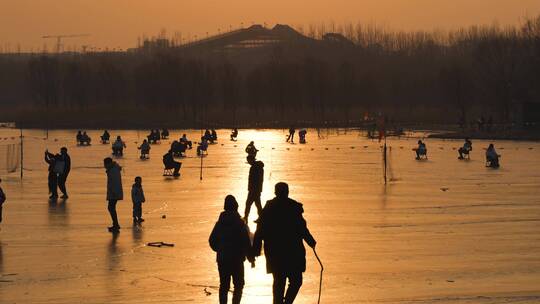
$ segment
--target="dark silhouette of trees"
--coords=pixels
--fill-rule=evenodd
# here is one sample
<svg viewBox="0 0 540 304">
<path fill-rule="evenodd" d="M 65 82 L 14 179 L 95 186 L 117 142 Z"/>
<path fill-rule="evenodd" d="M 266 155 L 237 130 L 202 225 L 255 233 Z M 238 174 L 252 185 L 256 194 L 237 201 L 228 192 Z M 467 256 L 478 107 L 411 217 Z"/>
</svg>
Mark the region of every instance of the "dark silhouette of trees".
<svg viewBox="0 0 540 304">
<path fill-rule="evenodd" d="M 163 43 L 158 49 L 147 43 L 139 50 L 124 52 L 6 55 L 0 55 L 0 106 L 16 104 L 18 108 L 40 107 L 72 112 L 64 119 L 79 123 L 91 113 L 100 113 L 92 118 L 109 122 L 124 118 L 126 123 L 133 121 L 178 124 L 197 127 L 211 123 L 215 125 L 239 126 L 244 123 L 268 123 L 279 121 L 284 127 L 297 120 L 319 126 L 328 121 L 344 123 L 361 120 L 365 112 L 382 112 L 400 121 L 456 123 L 460 119 L 475 120 L 479 115 L 493 116 L 498 122 L 512 122 L 514 104 L 540 101 L 540 17 L 525 20 L 518 27 L 476 26 L 449 32 L 396 32 L 370 25 L 314 25 L 305 27 L 305 41 L 298 33 L 293 39 L 262 48 L 248 48 L 241 50 L 206 50 L 199 48 L 177 47 L 178 43 Z"/>
</svg>

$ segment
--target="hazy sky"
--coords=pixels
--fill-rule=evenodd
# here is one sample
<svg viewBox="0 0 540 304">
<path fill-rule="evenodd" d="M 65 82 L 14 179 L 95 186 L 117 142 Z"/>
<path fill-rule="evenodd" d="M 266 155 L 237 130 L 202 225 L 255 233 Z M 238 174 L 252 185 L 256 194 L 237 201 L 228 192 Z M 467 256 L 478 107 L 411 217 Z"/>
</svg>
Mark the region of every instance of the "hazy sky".
<svg viewBox="0 0 540 304">
<path fill-rule="evenodd" d="M 525 16 L 535 16 L 540 14 L 540 0 L 0 0 L 0 48 L 9 45 L 13 50 L 18 43 L 24 48 L 41 48 L 45 42 L 52 48 L 53 41 L 45 41 L 39 37 L 46 34 L 67 34 L 88 33 L 93 36 L 83 39 L 79 38 L 66 41 L 66 45 L 72 44 L 128 48 L 136 45 L 137 37 L 143 34 L 154 35 L 164 28 L 170 33 L 180 31 L 185 35 L 206 35 L 206 32 L 216 33 L 219 27 L 222 31 L 230 26 L 239 27 L 242 21 L 246 26 L 254 22 L 271 24 L 280 23 L 298 25 L 333 21 L 337 23 L 350 22 L 377 23 L 391 28 L 408 30 L 441 28 L 446 29 L 474 24 L 488 24 L 496 21 L 502 24 L 514 24 Z"/>
</svg>

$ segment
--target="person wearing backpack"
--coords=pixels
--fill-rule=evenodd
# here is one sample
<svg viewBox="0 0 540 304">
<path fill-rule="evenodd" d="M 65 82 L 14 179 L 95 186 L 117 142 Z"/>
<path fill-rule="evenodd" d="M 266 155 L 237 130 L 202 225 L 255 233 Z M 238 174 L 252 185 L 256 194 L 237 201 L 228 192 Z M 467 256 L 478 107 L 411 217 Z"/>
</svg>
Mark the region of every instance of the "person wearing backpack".
<svg viewBox="0 0 540 304">
<path fill-rule="evenodd" d="M 67 178 L 70 172 L 71 166 L 71 160 L 66 147 L 62 147 L 60 151 L 60 162 L 64 163 L 62 164 L 64 165 L 58 165 L 58 179 L 57 183 L 60 190 L 60 191 L 64 194 L 60 197 L 67 200 L 68 196 L 66 188 L 66 184 Z"/>
<path fill-rule="evenodd" d="M 228 194 L 224 203 L 224 210 L 220 215 L 218 220 L 213 229 L 209 238 L 209 245 L 217 254 L 217 261 L 220 280 L 219 295 L 219 304 L 226 304 L 228 299 L 228 294 L 232 277 L 234 288 L 232 303 L 239 304 L 241 300 L 244 284 L 244 261 L 248 258 L 253 268 L 255 260 L 252 252 L 248 226 L 244 222 L 238 212 L 238 204 L 234 196 Z"/>
</svg>

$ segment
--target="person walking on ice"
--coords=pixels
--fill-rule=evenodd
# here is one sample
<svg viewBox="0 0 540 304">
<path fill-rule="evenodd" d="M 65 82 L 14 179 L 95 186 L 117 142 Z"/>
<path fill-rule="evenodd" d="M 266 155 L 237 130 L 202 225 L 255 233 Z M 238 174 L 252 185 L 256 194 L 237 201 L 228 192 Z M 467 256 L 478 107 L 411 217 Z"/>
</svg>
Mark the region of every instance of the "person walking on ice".
<svg viewBox="0 0 540 304">
<path fill-rule="evenodd" d="M 316 242 L 307 227 L 306 221 L 303 217 L 303 205 L 289 198 L 289 188 L 286 183 L 280 182 L 275 185 L 275 198 L 267 202 L 260 216 L 254 238 L 253 248 L 255 256 L 260 256 L 262 245 L 264 241 L 264 252 L 266 259 L 267 272 L 273 274 L 273 304 L 293 304 L 302 284 L 302 274 L 306 269 L 306 252 L 303 242 L 305 241 L 310 247 L 315 248 Z M 285 286 L 288 279 L 289 284 L 285 293 Z"/>
<path fill-rule="evenodd" d="M 120 228 L 118 221 L 117 213 L 116 209 L 116 205 L 119 200 L 123 200 L 123 192 L 121 176 L 121 167 L 109 157 L 104 159 L 104 166 L 106 170 L 107 178 L 107 192 L 108 210 L 111 217 L 112 222 L 112 226 L 107 228 L 111 232 L 119 232 Z"/>
<path fill-rule="evenodd" d="M 259 217 L 262 211 L 261 198 L 261 194 L 263 189 L 264 173 L 264 163 L 261 161 L 256 161 L 254 156 L 248 156 L 247 160 L 251 167 L 250 166 L 248 181 L 248 195 L 246 200 L 244 216 L 244 220 L 247 224 L 248 221 L 250 210 L 253 203 L 255 203 Z"/>
<path fill-rule="evenodd" d="M 232 303 L 239 304 L 241 300 L 244 284 L 244 261 L 248 258 L 253 268 L 255 260 L 252 251 L 251 242 L 249 236 L 249 230 L 247 226 L 242 220 L 238 211 L 238 204 L 234 196 L 227 194 L 224 204 L 224 210 L 220 215 L 218 220 L 213 229 L 209 238 L 209 244 L 213 251 L 217 253 L 217 261 L 220 280 L 219 295 L 219 304 L 226 304 L 228 299 L 228 294 L 232 277 L 234 288 Z"/>
</svg>

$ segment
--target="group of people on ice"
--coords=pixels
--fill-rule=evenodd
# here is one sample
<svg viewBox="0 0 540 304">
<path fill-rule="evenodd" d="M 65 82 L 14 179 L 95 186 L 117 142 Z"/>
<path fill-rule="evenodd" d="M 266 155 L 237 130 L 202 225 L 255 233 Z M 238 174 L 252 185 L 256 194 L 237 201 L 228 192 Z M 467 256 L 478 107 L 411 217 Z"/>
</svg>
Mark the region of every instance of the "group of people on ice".
<svg viewBox="0 0 540 304">
<path fill-rule="evenodd" d="M 244 274 L 244 263 L 246 259 L 255 267 L 255 258 L 261 255 L 261 250 L 264 243 L 264 250 L 267 272 L 273 276 L 273 303 L 293 303 L 302 285 L 303 273 L 306 269 L 306 251 L 304 245 L 304 240 L 310 247 L 315 248 L 316 242 L 311 234 L 303 217 L 303 206 L 289 197 L 289 188 L 286 183 L 280 182 L 275 185 L 275 198 L 267 202 L 263 209 L 260 205 L 260 192 L 257 199 L 249 196 L 259 191 L 259 188 L 251 190 L 252 185 L 250 180 L 250 189 L 247 200 L 258 199 L 257 205 L 259 216 L 253 242 L 250 242 L 249 229 L 246 223 L 250 204 L 246 204 L 245 216 L 242 220 L 238 210 L 239 205 L 234 196 L 230 195 L 226 196 L 224 204 L 224 210 L 220 215 L 209 237 L 209 245 L 215 251 L 220 281 L 219 292 L 219 304 L 226 304 L 231 283 L 231 278 L 234 285 L 232 304 L 240 304 L 245 283 Z"/>
<path fill-rule="evenodd" d="M 500 155 L 496 152 L 494 144 L 491 143 L 486 150 L 485 156 L 486 160 L 486 166 L 493 168 L 499 168 L 500 165 L 499 162 Z M 459 153 L 458 159 L 461 160 L 468 159 L 471 151 L 473 150 L 472 141 L 468 138 L 466 138 L 463 146 L 458 149 L 458 155 Z M 416 159 L 419 160 L 423 159 L 427 159 L 427 146 L 422 140 L 418 140 L 418 146 L 414 150 L 416 154 Z"/>
<path fill-rule="evenodd" d="M 67 151 L 68 151 L 66 147 L 62 147 L 59 153 L 54 154 L 46 150 L 45 152 L 44 159 L 48 166 L 48 180 L 49 198 L 52 200 L 56 200 L 58 197 L 58 187 L 62 193 L 61 199 L 67 199 L 68 195 L 66 187 L 66 182 L 71 169 L 71 159 Z"/>
</svg>

